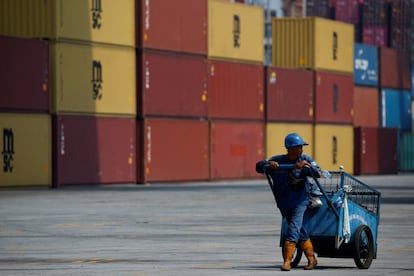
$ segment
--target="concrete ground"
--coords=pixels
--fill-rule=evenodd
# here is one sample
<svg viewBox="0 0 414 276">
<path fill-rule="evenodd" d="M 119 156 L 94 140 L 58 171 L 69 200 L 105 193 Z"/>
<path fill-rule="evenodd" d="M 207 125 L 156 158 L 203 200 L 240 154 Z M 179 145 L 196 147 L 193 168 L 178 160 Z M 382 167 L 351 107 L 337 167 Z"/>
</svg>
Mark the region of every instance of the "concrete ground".
<svg viewBox="0 0 414 276">
<path fill-rule="evenodd" d="M 281 250 L 278 246 L 281 220 L 272 195 L 265 180 L 210 182 L 140 185 L 112 185 L 97 187 L 66 187 L 58 189 L 38 188 L 0 189 L 0 275 L 181 275 L 274 275 L 280 273 L 295 275 L 414 275 L 414 174 L 371 176 L 358 177 L 365 183 L 377 189 L 382 193 L 381 213 L 378 241 L 378 255 L 368 270 L 359 270 L 352 259 L 319 258 L 319 266 L 313 271 L 304 271 L 305 258 L 297 268 L 289 272 L 280 272 L 282 260 Z"/>
</svg>

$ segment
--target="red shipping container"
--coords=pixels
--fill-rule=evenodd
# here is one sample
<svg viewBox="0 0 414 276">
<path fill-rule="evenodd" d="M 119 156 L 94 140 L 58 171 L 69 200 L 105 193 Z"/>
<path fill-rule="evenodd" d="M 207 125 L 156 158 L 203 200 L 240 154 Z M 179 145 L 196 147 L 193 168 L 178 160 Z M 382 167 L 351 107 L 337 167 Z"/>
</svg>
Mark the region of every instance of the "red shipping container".
<svg viewBox="0 0 414 276">
<path fill-rule="evenodd" d="M 399 128 L 378 128 L 378 150 L 379 174 L 398 174 L 399 156 L 398 152 L 399 146 Z"/>
<path fill-rule="evenodd" d="M 132 118 L 98 117 L 92 116 L 67 115 L 59 115 L 53 117 L 53 182 L 54 187 L 65 185 L 78 184 L 103 184 L 136 183 L 136 120 Z"/>
<path fill-rule="evenodd" d="M 144 118 L 143 125 L 143 142 L 144 178 L 142 182 L 150 182 L 204 180 L 208 180 L 208 165 L 209 161 L 208 152 L 209 140 L 208 131 L 208 122 L 204 120 L 174 119 L 155 118 Z"/>
<path fill-rule="evenodd" d="M 207 117 L 207 59 L 201 56 L 178 54 L 163 52 L 157 52 L 145 51 L 138 56 L 138 63 L 142 68 L 138 72 L 138 79 L 142 89 L 138 93 L 138 104 L 142 105 L 137 109 L 139 114 L 143 116 L 150 115 L 172 116 Z"/>
<path fill-rule="evenodd" d="M 411 90 L 411 73 L 409 57 L 408 53 L 404 51 L 400 51 L 396 49 L 381 47 L 379 50 L 380 82 L 380 86 L 384 88 L 394 88 L 398 89 Z"/>
<path fill-rule="evenodd" d="M 226 121 L 215 120 L 210 122 L 210 143 L 211 157 L 210 168 L 210 174 L 211 180 L 239 178 L 257 178 L 258 176 L 255 170 L 255 163 L 260 160 L 264 159 L 264 123 L 260 122 Z"/>
<path fill-rule="evenodd" d="M 260 65 L 232 62 L 227 61 L 209 60 L 208 84 L 209 102 L 209 118 L 240 119 L 255 119 L 264 120 L 264 66 Z"/>
<path fill-rule="evenodd" d="M 266 117 L 267 121 L 283 121 L 306 122 L 313 122 L 313 87 L 314 79 L 313 72 L 309 70 L 279 68 L 271 67 L 266 67 Z"/>
<path fill-rule="evenodd" d="M 207 0 L 176 0 L 172 1 L 158 0 L 153 0 L 149 1 L 143 0 L 136 0 L 136 19 L 137 43 L 136 41 L 137 48 L 148 48 L 191 53 L 207 55 Z"/>
<path fill-rule="evenodd" d="M 45 41 L 4 36 L 0 36 L 0 97 L 0 110 L 5 111 L 19 112 L 23 111 L 30 112 L 34 112 L 49 113 L 50 94 L 49 85 L 50 78 L 49 61 L 49 43 Z"/>
<path fill-rule="evenodd" d="M 335 7 L 335 20 L 354 24 L 358 24 L 360 19 L 360 10 L 362 6 L 361 0 L 336 0 Z"/>
<path fill-rule="evenodd" d="M 379 91 L 377 87 L 368 87 L 354 86 L 354 126 L 359 127 L 378 127 L 379 125 Z"/>
<path fill-rule="evenodd" d="M 388 43 L 387 44 L 388 38 L 388 29 L 386 25 L 363 25 L 362 28 L 362 41 L 360 41 L 364 44 L 371 45 L 379 47 L 386 47 Z"/>
<path fill-rule="evenodd" d="M 378 133 L 378 127 L 358 127 L 354 129 L 354 174 L 358 175 L 371 174 L 379 174 L 379 162 L 378 158 L 379 154 Z"/>
<path fill-rule="evenodd" d="M 314 97 L 315 104 L 314 106 L 315 112 L 314 123 L 328 123 L 349 124 L 353 124 L 353 102 L 354 84 L 353 75 L 315 71 L 315 84 Z"/>
</svg>

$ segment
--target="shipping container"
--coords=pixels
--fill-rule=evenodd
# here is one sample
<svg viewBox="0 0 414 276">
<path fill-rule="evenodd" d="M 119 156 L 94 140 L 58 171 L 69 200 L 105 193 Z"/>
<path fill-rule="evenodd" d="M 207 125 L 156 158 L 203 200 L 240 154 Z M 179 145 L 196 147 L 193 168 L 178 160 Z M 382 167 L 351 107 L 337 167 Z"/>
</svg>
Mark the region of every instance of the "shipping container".
<svg viewBox="0 0 414 276">
<path fill-rule="evenodd" d="M 266 121 L 273 121 L 312 122 L 314 117 L 314 103 L 313 98 L 314 80 L 314 76 L 313 72 L 309 70 L 279 68 L 268 66 L 266 70 Z"/>
<path fill-rule="evenodd" d="M 272 64 L 277 67 L 300 68 L 341 72 L 348 73 L 353 73 L 354 37 L 354 25 L 337 21 L 313 17 L 307 18 L 272 18 L 272 25 L 273 30 L 272 45 Z"/>
<path fill-rule="evenodd" d="M 354 174 L 356 175 L 379 174 L 379 154 L 380 148 L 378 142 L 378 127 L 354 127 Z"/>
<path fill-rule="evenodd" d="M 334 1 L 330 0 L 305 0 L 306 4 L 306 16 L 309 17 L 318 17 L 330 19 L 334 19 L 334 14 L 335 10 Z M 283 1 L 286 2 L 290 2 L 288 1 Z"/>
<path fill-rule="evenodd" d="M 253 119 L 264 120 L 264 65 L 258 65 L 224 61 L 212 60 L 208 60 L 208 90 L 209 118 L 239 119 Z"/>
<path fill-rule="evenodd" d="M 53 74 L 53 104 L 52 113 L 57 114 L 70 113 L 120 115 L 136 115 L 136 56 L 134 48 L 115 46 L 108 46 L 95 44 L 87 45 L 57 42 L 59 43 L 53 43 L 52 50 Z"/>
<path fill-rule="evenodd" d="M 143 156 L 143 169 L 144 179 L 141 180 L 142 183 L 155 182 L 196 181 L 205 181 L 209 179 L 209 128 L 207 120 L 163 118 L 148 117 L 143 119 L 142 124 Z"/>
<path fill-rule="evenodd" d="M 370 87 L 354 86 L 354 115 L 353 125 L 356 127 L 378 127 L 379 125 L 380 112 L 379 107 L 380 106 L 379 95 L 380 93 L 377 87 Z"/>
<path fill-rule="evenodd" d="M 275 155 L 288 153 L 284 145 L 284 140 L 287 134 L 292 133 L 298 133 L 309 145 L 303 148 L 305 153 L 313 157 L 314 153 L 313 125 L 310 123 L 292 123 L 294 122 L 286 123 L 282 123 L 266 122 L 266 141 L 265 139 L 266 152 L 265 159 Z"/>
<path fill-rule="evenodd" d="M 410 66 L 408 53 L 406 52 L 391 48 L 381 47 L 379 50 L 380 77 L 380 86 L 383 88 L 389 88 L 402 89 L 411 90 L 411 70 Z"/>
<path fill-rule="evenodd" d="M 315 71 L 314 108 L 315 112 L 314 123 L 327 123 L 348 124 L 352 124 L 354 119 L 354 112 L 353 105 L 354 93 L 353 74 L 342 74 L 331 72 L 327 72 Z"/>
<path fill-rule="evenodd" d="M 382 89 L 381 92 L 380 106 L 381 126 L 387 128 L 396 128 L 402 131 L 411 131 L 412 118 L 411 105 L 411 101 L 410 92 L 404 90 Z"/>
<path fill-rule="evenodd" d="M 379 75 L 378 52 L 378 48 L 374 46 L 356 43 L 354 45 L 354 83 L 357 85 L 378 87 L 379 83 Z"/>
<path fill-rule="evenodd" d="M 410 9 L 413 10 L 413 2 L 409 0 L 396 0 L 392 1 L 389 1 L 390 19 L 390 47 L 397 49 L 404 49 L 406 50 L 410 48 L 411 41 L 410 40 L 410 33 L 412 32 L 412 28 L 410 20 Z"/>
<path fill-rule="evenodd" d="M 344 22 L 348 23 L 357 24 L 360 22 L 360 11 L 362 7 L 362 1 L 358 0 L 336 0 L 335 7 L 335 20 Z"/>
<path fill-rule="evenodd" d="M 210 123 L 210 180 L 229 179 L 238 179 L 257 178 L 258 176 L 254 164 L 258 161 L 264 159 L 264 122 L 227 121 L 213 120 Z"/>
<path fill-rule="evenodd" d="M 50 113 L 50 79 L 49 56 L 49 42 L 32 39 L 25 39 L 6 36 L 0 36 L 0 110 L 5 111 L 20 112 L 20 111 Z"/>
<path fill-rule="evenodd" d="M 378 139 L 379 151 L 378 149 L 379 174 L 397 174 L 399 170 L 399 152 L 400 144 L 399 137 L 400 133 L 399 129 L 395 128 L 378 128 Z"/>
<path fill-rule="evenodd" d="M 88 185 L 109 184 L 136 183 L 136 118 L 107 117 L 76 115 L 55 115 L 53 118 L 53 186 L 56 187 L 67 185 Z"/>
<path fill-rule="evenodd" d="M 404 132 L 411 132 L 412 130 L 411 125 L 412 127 L 412 115 L 411 102 L 412 104 L 411 98 L 410 91 L 403 90 L 400 94 L 400 102 L 401 114 L 400 112 L 401 120 L 401 131 Z"/>
<path fill-rule="evenodd" d="M 144 48 L 157 49 L 178 52 L 192 53 L 206 55 L 207 53 L 207 4 L 208 0 L 177 0 L 173 1 L 157 0 L 136 0 L 136 30 L 137 48 Z"/>
<path fill-rule="evenodd" d="M 137 79 L 140 86 L 138 93 L 138 114 L 145 116 L 149 115 L 191 117 L 207 117 L 207 105 L 208 101 L 207 86 L 207 57 L 182 54 L 177 54 L 165 51 L 161 52 L 145 51 L 138 53 L 137 62 L 139 67 Z"/>
<path fill-rule="evenodd" d="M 414 67 L 412 64 L 411 66 L 411 96 L 413 100 L 414 98 Z M 414 34 L 413 35 L 414 37 Z"/>
<path fill-rule="evenodd" d="M 387 25 L 383 24 L 384 25 L 363 25 L 362 28 L 362 41 L 360 41 L 364 44 L 370 45 L 378 47 L 387 47 L 388 43 L 388 29 Z"/>
<path fill-rule="evenodd" d="M 328 124 L 316 124 L 314 127 L 314 158 L 316 161 L 323 169 L 333 171 L 338 171 L 341 165 L 344 167 L 344 171 L 353 174 L 354 164 L 353 166 L 354 156 L 354 139 L 353 126 Z"/>
<path fill-rule="evenodd" d="M 120 0 L 116 1 L 106 0 L 93 1 L 77 0 L 33 0 L 27 1 L 17 0 L 2 0 L 0 3 L 0 18 L 2 18 L 2 24 L 0 24 L 0 33 L 5 35 L 34 38 L 45 38 L 53 40 L 74 40 L 86 42 L 92 42 L 105 43 L 135 47 L 135 16 L 134 12 L 135 0 Z"/>
<path fill-rule="evenodd" d="M 211 59 L 226 59 L 264 64 L 264 10 L 262 7 L 246 5 L 238 3 L 229 3 L 219 0 L 208 0 L 208 57 Z"/>
<path fill-rule="evenodd" d="M 49 114 L 11 113 L 0 113 L 0 129 L 2 129 L 1 149 L 2 157 L 2 169 L 0 172 L 0 186 L 50 186 L 52 178 L 51 118 Z"/>
<path fill-rule="evenodd" d="M 400 155 L 399 170 L 402 171 L 414 171 L 414 134 L 406 132 L 401 134 L 400 149 Z"/>
</svg>

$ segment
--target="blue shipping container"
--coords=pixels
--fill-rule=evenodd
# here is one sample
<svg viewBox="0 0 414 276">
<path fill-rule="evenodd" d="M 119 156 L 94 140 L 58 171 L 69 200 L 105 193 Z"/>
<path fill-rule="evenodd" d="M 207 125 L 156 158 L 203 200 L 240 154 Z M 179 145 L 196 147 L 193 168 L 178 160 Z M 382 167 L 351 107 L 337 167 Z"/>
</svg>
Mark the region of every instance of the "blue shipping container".
<svg viewBox="0 0 414 276">
<path fill-rule="evenodd" d="M 406 91 L 391 89 L 382 89 L 381 91 L 380 114 L 381 126 L 389 128 L 397 128 L 402 131 L 411 131 L 411 101 L 410 92 Z"/>
<path fill-rule="evenodd" d="M 374 87 L 378 86 L 379 82 L 378 78 L 379 74 L 378 59 L 378 49 L 376 46 L 368 45 L 358 43 L 354 43 L 354 83 L 357 85 L 370 86 L 374 86 Z"/>
<path fill-rule="evenodd" d="M 400 99 L 400 106 L 401 130 L 404 131 L 411 132 L 412 122 L 412 117 L 411 102 L 411 98 L 410 91 L 404 91 L 406 90 L 402 91 L 401 90 Z"/>
<path fill-rule="evenodd" d="M 414 65 L 411 65 L 411 96 L 414 100 Z"/>
</svg>

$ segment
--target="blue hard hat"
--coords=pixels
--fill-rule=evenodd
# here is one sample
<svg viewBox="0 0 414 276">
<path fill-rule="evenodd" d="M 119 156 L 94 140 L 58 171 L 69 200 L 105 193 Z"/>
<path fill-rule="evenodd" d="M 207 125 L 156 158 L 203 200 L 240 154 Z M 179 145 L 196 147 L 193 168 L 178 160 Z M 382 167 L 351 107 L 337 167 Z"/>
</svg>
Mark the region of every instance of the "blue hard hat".
<svg viewBox="0 0 414 276">
<path fill-rule="evenodd" d="M 295 133 L 289 133 L 285 138 L 285 139 L 284 143 L 286 148 L 294 147 L 296 146 L 300 146 L 309 145 L 309 144 L 305 142 L 299 134 Z"/>
</svg>

